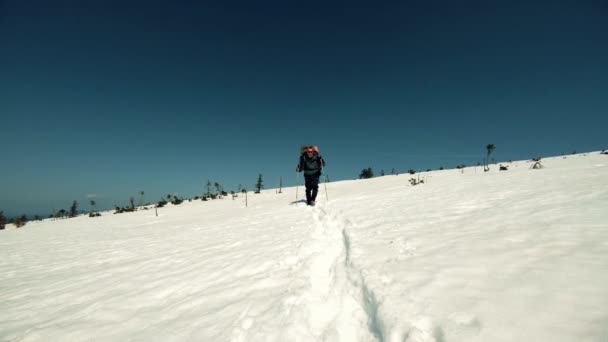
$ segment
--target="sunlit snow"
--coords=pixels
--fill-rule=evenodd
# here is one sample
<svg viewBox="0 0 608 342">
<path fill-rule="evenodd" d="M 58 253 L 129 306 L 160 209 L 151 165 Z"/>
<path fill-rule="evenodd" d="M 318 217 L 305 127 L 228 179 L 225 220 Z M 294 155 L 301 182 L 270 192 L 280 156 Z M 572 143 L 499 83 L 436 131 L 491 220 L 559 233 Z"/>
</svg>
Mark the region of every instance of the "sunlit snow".
<svg viewBox="0 0 608 342">
<path fill-rule="evenodd" d="M 28 223 L 24 228 L 0 230 L 0 340 L 5 341 L 386 341 L 432 342 L 484 341 L 608 341 L 608 155 L 593 153 L 543 159 L 544 169 L 532 169 L 529 161 L 508 162 L 509 171 L 499 171 L 496 164 L 485 174 L 481 167 L 385 176 L 367 180 L 340 181 L 321 186 L 317 207 L 311 208 L 296 200 L 296 187 L 277 194 L 274 189 L 248 195 L 248 208 L 243 198 L 185 202 L 179 205 L 150 210 L 115 215 L 105 211 L 100 218 L 81 217 Z M 426 181 L 413 187 L 408 180 L 413 177 Z"/>
</svg>

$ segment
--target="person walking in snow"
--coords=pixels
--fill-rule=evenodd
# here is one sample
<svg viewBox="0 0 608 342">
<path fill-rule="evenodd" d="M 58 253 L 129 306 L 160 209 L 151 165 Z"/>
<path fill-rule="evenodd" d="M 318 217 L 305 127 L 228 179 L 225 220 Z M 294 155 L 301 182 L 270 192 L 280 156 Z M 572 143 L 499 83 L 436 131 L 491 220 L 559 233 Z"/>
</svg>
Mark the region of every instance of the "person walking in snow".
<svg viewBox="0 0 608 342">
<path fill-rule="evenodd" d="M 305 180 L 306 196 L 307 205 L 314 206 L 318 191 L 319 180 L 322 170 L 325 165 L 325 161 L 321 156 L 317 147 L 315 146 L 305 146 L 296 170 L 298 172 L 303 172 Z"/>
</svg>

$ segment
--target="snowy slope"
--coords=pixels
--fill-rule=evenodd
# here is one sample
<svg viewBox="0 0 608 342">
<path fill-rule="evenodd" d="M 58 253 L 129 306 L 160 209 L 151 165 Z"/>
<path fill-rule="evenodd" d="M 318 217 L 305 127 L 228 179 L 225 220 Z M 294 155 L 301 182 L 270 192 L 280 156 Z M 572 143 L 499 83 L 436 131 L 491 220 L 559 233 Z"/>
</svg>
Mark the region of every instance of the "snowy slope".
<svg viewBox="0 0 608 342">
<path fill-rule="evenodd" d="M 119 215 L 30 223 L 23 228 L 0 231 L 0 341 L 436 341 L 608 341 L 608 155 L 591 154 L 543 159 L 544 169 L 531 171 L 528 161 L 513 162 L 508 172 L 482 172 L 478 169 L 434 171 L 422 174 L 425 184 L 410 186 L 409 175 L 387 176 L 368 180 L 328 183 L 328 203 L 322 186 L 316 209 L 295 202 L 296 188 L 286 189 L 282 195 L 272 190 L 250 196 L 248 209 L 241 198 L 189 203 L 160 209 L 156 218 L 153 210 Z"/>
</svg>

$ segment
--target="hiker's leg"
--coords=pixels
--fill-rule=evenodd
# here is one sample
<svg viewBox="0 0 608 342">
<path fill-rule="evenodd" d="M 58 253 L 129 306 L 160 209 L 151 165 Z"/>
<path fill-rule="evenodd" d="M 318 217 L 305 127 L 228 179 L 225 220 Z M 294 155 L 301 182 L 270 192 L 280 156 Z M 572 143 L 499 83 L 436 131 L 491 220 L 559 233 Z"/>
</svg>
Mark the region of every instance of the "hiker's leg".
<svg viewBox="0 0 608 342">
<path fill-rule="evenodd" d="M 305 186 L 306 200 L 308 204 L 310 204 L 312 196 L 311 194 L 312 192 L 312 177 L 310 176 L 306 176 L 305 174 Z"/>
<path fill-rule="evenodd" d="M 321 175 L 315 175 L 310 178 L 312 178 L 312 182 L 311 187 L 312 188 L 311 199 L 312 201 L 316 201 L 317 193 L 318 193 L 319 177 Z"/>
</svg>

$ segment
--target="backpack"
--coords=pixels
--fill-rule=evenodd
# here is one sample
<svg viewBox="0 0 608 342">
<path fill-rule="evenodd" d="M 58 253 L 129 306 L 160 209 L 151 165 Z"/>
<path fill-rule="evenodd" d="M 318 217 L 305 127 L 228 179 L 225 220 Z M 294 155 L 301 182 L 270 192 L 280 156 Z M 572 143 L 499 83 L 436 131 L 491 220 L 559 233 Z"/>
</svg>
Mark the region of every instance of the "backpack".
<svg viewBox="0 0 608 342">
<path fill-rule="evenodd" d="M 316 154 L 320 156 L 320 152 L 318 146 L 304 145 L 303 145 L 300 150 L 301 154 L 304 155 L 307 148 L 311 146 Z"/>
</svg>

